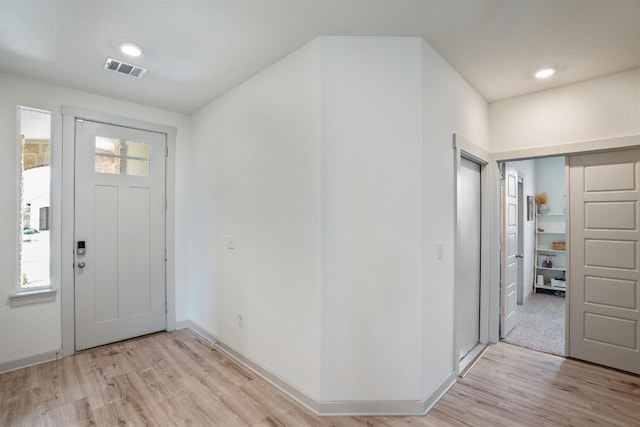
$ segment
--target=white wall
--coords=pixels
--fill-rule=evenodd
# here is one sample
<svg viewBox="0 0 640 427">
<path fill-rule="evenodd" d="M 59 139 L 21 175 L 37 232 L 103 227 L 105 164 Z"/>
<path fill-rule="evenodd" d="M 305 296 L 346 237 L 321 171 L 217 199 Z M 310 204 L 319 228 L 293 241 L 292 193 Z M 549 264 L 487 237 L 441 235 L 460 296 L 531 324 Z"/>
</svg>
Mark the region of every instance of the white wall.
<svg viewBox="0 0 640 427">
<path fill-rule="evenodd" d="M 54 130 L 52 145 L 53 159 L 53 174 L 59 178 L 62 134 L 61 123 L 61 106 L 65 105 L 172 126 L 178 128 L 177 145 L 178 151 L 175 155 L 177 181 L 183 181 L 181 176 L 185 171 L 184 157 L 180 148 L 189 138 L 188 118 L 183 115 L 103 97 L 92 94 L 0 73 L 0 148 L 2 152 L 0 159 L 0 196 L 3 202 L 0 208 L 0 365 L 57 351 L 61 346 L 61 309 L 59 292 L 54 302 L 11 308 L 8 303 L 8 296 L 16 291 L 17 266 L 18 188 L 18 138 L 16 108 L 19 105 L 51 111 Z M 185 319 L 184 303 L 186 288 L 183 280 L 179 280 L 176 289 L 177 320 Z M 52 277 L 54 287 L 60 290 L 60 269 L 56 268 Z M 58 203 L 59 209 L 60 193 L 52 195 L 53 203 Z M 177 220 L 176 234 L 182 233 L 182 222 Z M 182 207 L 176 206 L 176 216 L 182 219 Z M 60 218 L 52 217 L 54 227 L 59 226 Z M 59 247 L 52 250 L 59 252 Z"/>
<path fill-rule="evenodd" d="M 486 151 L 489 145 L 488 108 L 486 101 L 436 52 L 427 43 L 421 42 L 422 53 L 423 151 L 423 228 L 422 233 L 424 278 L 423 282 L 422 311 L 423 338 L 422 377 L 423 396 L 430 396 L 455 369 L 454 361 L 457 357 L 454 353 L 454 230 L 455 226 L 454 203 L 454 155 L 452 134 L 457 133 Z M 443 259 L 436 258 L 436 242 L 443 242 Z"/>
<path fill-rule="evenodd" d="M 238 352 L 316 398 L 319 394 L 321 327 L 321 229 L 320 193 L 321 189 L 320 122 L 320 44 L 316 40 L 288 56 L 211 103 L 193 115 L 193 141 L 191 145 L 190 214 L 189 252 L 190 314 L 194 322 Z M 235 250 L 226 248 L 229 237 L 234 239 Z M 238 326 L 238 313 L 244 315 L 244 328 Z"/>
<path fill-rule="evenodd" d="M 491 152 L 499 152 L 552 146 L 556 145 L 634 135 L 640 135 L 640 68 L 626 71 L 558 88 L 496 102 L 490 103 Z"/>
<path fill-rule="evenodd" d="M 422 158 L 421 41 L 416 38 L 328 38 L 322 38 L 322 279 L 322 400 L 416 400 L 422 398 L 419 374 L 421 370 L 421 344 L 424 339 L 421 307 L 423 280 L 422 255 Z"/>
<path fill-rule="evenodd" d="M 545 192 L 548 197 L 547 205 L 552 213 L 564 213 L 566 208 L 566 187 L 565 164 L 565 156 L 557 156 L 555 157 L 541 158 L 535 159 L 535 194 Z"/>
<path fill-rule="evenodd" d="M 453 373 L 453 132 L 460 132 L 485 149 L 488 145 L 487 104 L 450 66 L 419 38 L 327 37 L 315 40 L 203 108 L 193 116 L 193 140 L 191 144 L 190 223 L 195 225 L 189 236 L 189 306 L 192 320 L 235 350 L 321 402 L 380 401 L 419 401 L 430 396 Z M 444 241 L 444 260 L 435 260 L 435 241 Z M 244 314 L 244 327 L 237 326 L 237 313 Z M 225 248 L 229 237 L 233 237 L 235 250 Z"/>
</svg>

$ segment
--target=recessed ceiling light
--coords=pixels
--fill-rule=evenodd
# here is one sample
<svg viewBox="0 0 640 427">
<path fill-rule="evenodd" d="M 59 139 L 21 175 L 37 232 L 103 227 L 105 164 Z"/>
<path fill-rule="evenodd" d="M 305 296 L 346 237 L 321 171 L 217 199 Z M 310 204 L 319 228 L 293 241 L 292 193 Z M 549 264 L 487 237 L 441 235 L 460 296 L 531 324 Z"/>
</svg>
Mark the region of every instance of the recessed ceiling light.
<svg viewBox="0 0 640 427">
<path fill-rule="evenodd" d="M 134 43 L 129 42 L 125 42 L 120 45 L 120 50 L 125 54 L 131 57 L 138 57 L 142 55 L 143 51 L 142 47 Z"/>
<path fill-rule="evenodd" d="M 535 77 L 539 79 L 544 79 L 550 77 L 556 73 L 556 68 L 552 67 L 548 67 L 541 69 L 535 73 Z"/>
</svg>

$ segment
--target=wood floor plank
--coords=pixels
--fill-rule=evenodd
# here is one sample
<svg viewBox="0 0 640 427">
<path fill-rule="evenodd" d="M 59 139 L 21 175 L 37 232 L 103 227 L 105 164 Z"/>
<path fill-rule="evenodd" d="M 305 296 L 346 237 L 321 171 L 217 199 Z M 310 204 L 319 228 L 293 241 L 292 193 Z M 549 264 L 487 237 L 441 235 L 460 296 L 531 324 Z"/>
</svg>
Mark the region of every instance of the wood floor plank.
<svg viewBox="0 0 640 427">
<path fill-rule="evenodd" d="M 182 426 L 198 426 L 215 425 L 207 413 L 202 411 L 191 398 L 189 395 L 182 395 L 169 399 L 166 403 L 167 416 L 177 425 Z"/>
<path fill-rule="evenodd" d="M 270 410 L 257 402 L 238 388 L 236 391 L 223 394 L 219 396 L 221 402 L 229 410 L 233 412 L 240 417 L 245 424 L 250 426 L 255 424 L 266 418 L 270 415 Z"/>
<path fill-rule="evenodd" d="M 0 427 L 66 426 L 182 426 L 265 427 L 284 426 L 351 427 L 374 426 L 380 427 L 499 426 L 604 426 L 621 427 L 640 426 L 640 377 L 593 365 L 503 344 L 494 345 L 465 377 L 459 380 L 425 417 L 319 417 L 190 330 L 161 333 L 80 352 L 68 358 L 0 375 Z"/>
<path fill-rule="evenodd" d="M 262 380 L 257 380 L 255 381 L 251 381 L 241 386 L 242 391 L 263 407 L 269 408 L 273 415 L 280 415 L 297 410 L 302 411 L 306 409 L 292 399 L 287 396 L 279 390 Z"/>
<path fill-rule="evenodd" d="M 143 370 L 139 373 L 140 377 L 146 383 L 150 393 L 153 395 L 156 401 L 161 402 L 168 399 L 187 392 L 187 390 L 181 387 L 177 381 L 173 381 L 168 377 L 161 370 L 156 367 Z"/>
</svg>

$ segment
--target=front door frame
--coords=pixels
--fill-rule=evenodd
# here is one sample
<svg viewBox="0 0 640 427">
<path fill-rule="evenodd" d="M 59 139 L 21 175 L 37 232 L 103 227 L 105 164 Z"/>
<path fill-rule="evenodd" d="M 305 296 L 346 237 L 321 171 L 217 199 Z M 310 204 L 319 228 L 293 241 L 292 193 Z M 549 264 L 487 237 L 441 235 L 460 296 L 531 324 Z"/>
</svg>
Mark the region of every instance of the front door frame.
<svg viewBox="0 0 640 427">
<path fill-rule="evenodd" d="M 61 231 L 61 303 L 62 339 L 61 356 L 65 357 L 74 354 L 75 346 L 74 262 L 75 192 L 75 119 L 80 119 L 166 134 L 168 155 L 175 152 L 176 128 L 118 116 L 85 110 L 63 105 L 62 110 L 62 203 L 61 216 L 62 220 Z M 167 206 L 165 219 L 166 271 L 166 330 L 174 330 L 176 326 L 175 317 L 175 285 L 174 226 L 175 210 L 174 206 L 175 188 L 174 182 L 175 172 L 175 156 L 167 155 L 166 162 L 165 187 Z"/>
</svg>

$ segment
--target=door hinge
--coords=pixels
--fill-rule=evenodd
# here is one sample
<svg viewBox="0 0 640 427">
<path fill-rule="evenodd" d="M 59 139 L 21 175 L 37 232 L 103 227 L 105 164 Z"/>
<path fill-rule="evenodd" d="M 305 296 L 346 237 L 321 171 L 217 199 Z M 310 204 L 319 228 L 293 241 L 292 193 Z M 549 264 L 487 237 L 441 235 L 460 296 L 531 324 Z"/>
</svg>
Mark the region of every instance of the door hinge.
<svg viewBox="0 0 640 427">
<path fill-rule="evenodd" d="M 164 201 L 164 206 L 165 210 L 166 210 L 168 206 L 168 202 L 166 198 Z"/>
<path fill-rule="evenodd" d="M 165 157 L 168 157 L 169 152 L 168 150 L 168 146 L 165 146 Z"/>
<path fill-rule="evenodd" d="M 165 249 L 164 254 L 164 258 L 166 262 L 168 258 L 167 254 L 167 250 Z"/>
</svg>

